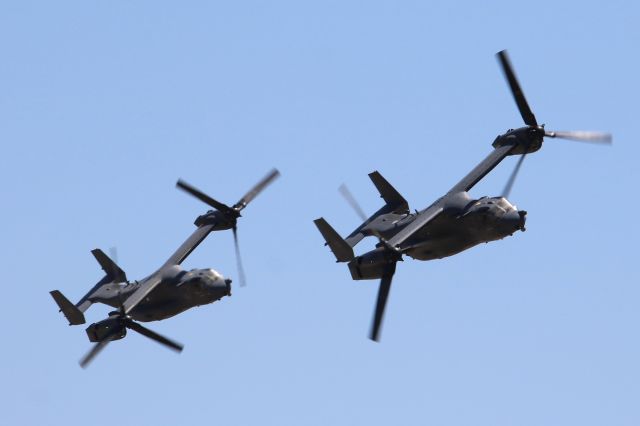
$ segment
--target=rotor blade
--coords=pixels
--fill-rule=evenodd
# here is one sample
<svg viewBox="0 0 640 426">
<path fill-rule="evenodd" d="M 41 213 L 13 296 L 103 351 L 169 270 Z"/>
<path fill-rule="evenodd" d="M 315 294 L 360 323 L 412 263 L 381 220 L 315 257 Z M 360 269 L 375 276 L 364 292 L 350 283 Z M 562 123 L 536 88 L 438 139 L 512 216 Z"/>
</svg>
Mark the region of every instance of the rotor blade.
<svg viewBox="0 0 640 426">
<path fill-rule="evenodd" d="M 538 126 L 536 119 L 527 102 L 510 63 L 506 50 L 503 50 L 497 53 L 497 56 L 501 65 L 505 76 L 508 82 L 517 105 L 524 121 L 527 125 L 534 126 Z"/>
<path fill-rule="evenodd" d="M 106 346 L 116 335 L 118 330 L 114 330 L 111 334 L 107 335 L 103 340 L 95 344 L 91 350 L 81 359 L 79 363 L 82 368 L 86 368 L 90 363 Z"/>
<path fill-rule="evenodd" d="M 361 218 L 363 222 L 367 220 L 367 216 L 346 185 L 342 184 L 339 188 L 340 192 L 346 200 L 351 206 L 359 217 Z"/>
<path fill-rule="evenodd" d="M 145 336 L 178 352 L 181 352 L 183 348 L 183 345 L 173 341 L 133 321 L 128 318 L 125 322 L 125 326 Z"/>
<path fill-rule="evenodd" d="M 233 207 L 235 210 L 239 211 L 246 207 L 249 202 L 250 202 L 275 179 L 280 175 L 279 171 L 274 168 L 260 181 L 239 200 Z"/>
<path fill-rule="evenodd" d="M 612 143 L 612 135 L 608 133 L 601 132 L 587 131 L 548 131 L 544 133 L 546 137 L 567 139 L 571 140 L 595 143 L 610 144 Z"/>
<path fill-rule="evenodd" d="M 238 272 L 239 276 L 240 286 L 243 287 L 246 285 L 246 279 L 244 270 L 241 258 L 238 239 L 237 234 L 237 227 L 234 226 L 232 229 L 233 233 L 235 250 L 237 265 Z"/>
<path fill-rule="evenodd" d="M 396 263 L 394 262 L 387 267 L 381 279 L 378 293 L 376 306 L 370 335 L 370 339 L 374 341 L 378 341 L 380 327 L 382 322 L 387 301 L 393 276 L 395 272 Z"/>
<path fill-rule="evenodd" d="M 184 181 L 179 179 L 175 186 L 181 189 L 221 212 L 226 213 L 234 209 L 212 198 Z"/>
<path fill-rule="evenodd" d="M 526 153 L 521 155 L 505 186 L 503 190 L 502 195 L 504 198 L 508 198 L 520 168 L 527 154 Z"/>
</svg>

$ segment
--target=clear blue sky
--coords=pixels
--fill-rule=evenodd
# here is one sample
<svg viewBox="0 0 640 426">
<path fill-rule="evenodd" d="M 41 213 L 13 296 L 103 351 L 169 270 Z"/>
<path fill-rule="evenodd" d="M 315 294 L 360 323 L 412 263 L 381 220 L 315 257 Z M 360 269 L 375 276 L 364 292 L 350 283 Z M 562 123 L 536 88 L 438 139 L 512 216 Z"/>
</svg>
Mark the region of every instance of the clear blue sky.
<svg viewBox="0 0 640 426">
<path fill-rule="evenodd" d="M 0 3 L 0 176 L 2 180 L 3 350 L 0 356 L 0 425 L 138 425 L 213 424 L 236 425 L 640 425 L 640 292 L 637 279 L 638 133 L 640 11 L 634 2 L 435 2 L 431 1 L 55 2 L 9 1 Z M 360 222 L 336 190 L 345 181 L 369 213 L 382 205 L 366 174 L 377 169 L 418 209 L 444 193 L 489 152 L 495 135 L 522 122 L 493 54 L 507 47 L 531 107 L 548 129 L 593 129 L 613 132 L 613 148 L 552 140 L 525 162 L 510 200 L 529 212 L 527 232 L 440 261 L 399 263 L 379 345 L 366 339 L 377 289 L 376 281 L 352 282 L 345 266 L 336 264 L 311 221 L 322 215 L 345 235 Z M 274 165 L 283 176 L 247 209 L 239 232 L 250 286 L 235 289 L 233 296 L 150 327 L 187 345 L 179 356 L 136 334 L 109 346 L 86 372 L 76 362 L 90 347 L 82 327 L 69 328 L 47 292 L 58 288 L 75 301 L 102 276 L 89 250 L 118 246 L 120 264 L 130 278 L 141 278 L 158 267 L 193 230 L 192 220 L 207 207 L 173 188 L 180 176 L 223 201 L 233 202 Z M 230 232 L 209 238 L 186 263 L 186 267 L 210 267 L 237 279 Z M 472 195 L 498 195 L 516 159 L 511 158 L 472 191 Z M 102 320 L 110 309 L 96 305 L 87 315 L 89 321 Z"/>
</svg>

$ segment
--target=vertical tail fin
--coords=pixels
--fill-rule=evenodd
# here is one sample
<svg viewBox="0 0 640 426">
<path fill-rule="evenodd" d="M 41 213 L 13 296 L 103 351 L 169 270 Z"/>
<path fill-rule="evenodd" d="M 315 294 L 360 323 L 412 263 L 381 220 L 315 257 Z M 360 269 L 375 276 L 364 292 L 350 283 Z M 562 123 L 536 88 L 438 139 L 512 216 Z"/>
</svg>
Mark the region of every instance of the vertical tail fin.
<svg viewBox="0 0 640 426">
<path fill-rule="evenodd" d="M 372 215 L 350 234 L 345 239 L 348 244 L 353 247 L 363 239 L 367 233 L 367 226 L 376 220 L 379 216 L 390 213 L 399 214 L 405 214 L 409 212 L 409 206 L 407 201 L 377 170 L 369 174 L 370 179 L 376 187 L 386 204 Z"/>
<path fill-rule="evenodd" d="M 69 325 L 79 325 L 85 323 L 85 319 L 82 311 L 72 303 L 58 290 L 55 290 L 50 292 L 50 293 L 54 300 L 69 322 Z"/>
<path fill-rule="evenodd" d="M 100 249 L 93 249 L 91 252 L 106 274 L 76 305 L 80 311 L 84 312 L 93 304 L 91 297 L 104 285 L 114 282 L 116 283 L 127 282 L 126 273 L 111 259 Z"/>
<path fill-rule="evenodd" d="M 100 249 L 93 249 L 92 253 L 106 274 L 99 282 L 94 285 L 92 289 L 87 292 L 77 304 L 71 303 L 60 291 L 56 290 L 49 292 L 71 325 L 83 324 L 85 322 L 84 313 L 93 303 L 91 298 L 105 285 L 113 282 L 118 283 L 123 282 L 127 282 L 127 278 L 125 272 L 111 259 Z"/>
<path fill-rule="evenodd" d="M 95 249 L 91 251 L 91 252 L 98 262 L 103 270 L 112 281 L 117 282 L 126 282 L 127 278 L 125 272 L 111 259 L 103 252 L 99 249 Z"/>
<path fill-rule="evenodd" d="M 387 205 L 393 206 L 395 210 L 404 210 L 408 211 L 408 203 L 405 199 L 377 170 L 369 174 L 370 179 L 379 191 L 381 198 L 383 198 Z"/>
<path fill-rule="evenodd" d="M 324 218 L 320 218 L 313 221 L 336 257 L 337 262 L 347 262 L 353 259 L 354 255 L 352 247 L 328 224 Z"/>
</svg>

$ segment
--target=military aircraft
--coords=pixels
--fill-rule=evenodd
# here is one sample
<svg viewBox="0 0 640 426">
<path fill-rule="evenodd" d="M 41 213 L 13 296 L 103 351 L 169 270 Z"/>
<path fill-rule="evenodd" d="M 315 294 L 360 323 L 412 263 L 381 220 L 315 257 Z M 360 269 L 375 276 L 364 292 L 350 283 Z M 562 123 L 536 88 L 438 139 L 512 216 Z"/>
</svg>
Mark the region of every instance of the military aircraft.
<svg viewBox="0 0 640 426">
<path fill-rule="evenodd" d="M 71 325 L 85 324 L 84 312 L 94 303 L 101 303 L 118 309 L 109 314 L 108 318 L 90 325 L 86 330 L 89 340 L 96 343 L 79 364 L 84 368 L 111 341 L 124 338 L 128 329 L 135 331 L 176 351 L 181 352 L 183 346 L 141 325 L 135 321 L 147 322 L 167 319 L 191 308 L 211 303 L 231 294 L 231 279 L 226 279 L 218 272 L 212 269 L 193 269 L 188 271 L 181 268 L 181 264 L 212 231 L 233 229 L 236 245 L 236 252 L 239 256 L 237 241 L 237 220 L 243 208 L 280 174 L 275 168 L 233 206 L 229 207 L 194 189 L 182 181 L 178 181 L 177 186 L 197 196 L 218 209 L 198 217 L 195 222 L 197 228 L 190 236 L 169 258 L 160 268 L 147 277 L 140 280 L 129 281 L 125 273 L 115 262 L 99 249 L 93 249 L 92 253 L 106 274 L 75 306 L 58 290 L 50 291 L 51 295 Z"/>
<path fill-rule="evenodd" d="M 377 170 L 368 175 L 384 200 L 386 204 L 371 216 L 367 218 L 346 188 L 342 188 L 343 194 L 362 218 L 363 223 L 344 239 L 321 217 L 314 222 L 338 261 L 347 262 L 353 280 L 380 279 L 378 294 L 370 335 L 371 340 L 377 341 L 396 265 L 403 255 L 419 260 L 434 260 L 454 255 L 479 244 L 502 239 L 516 232 L 525 230 L 526 211 L 518 209 L 507 199 L 518 172 L 526 155 L 537 151 L 541 148 L 544 137 L 568 139 L 591 142 L 611 143 L 611 135 L 598 132 L 572 131 L 546 131 L 543 125 L 539 125 L 524 96 L 505 50 L 496 54 L 526 126 L 516 129 L 510 129 L 492 142 L 493 151 L 444 195 L 422 211 L 411 212 L 408 203 Z M 520 155 L 501 196 L 474 199 L 467 193 L 503 160 L 509 155 Z M 375 249 L 357 257 L 352 248 L 367 236 L 375 236 L 379 241 Z"/>
</svg>

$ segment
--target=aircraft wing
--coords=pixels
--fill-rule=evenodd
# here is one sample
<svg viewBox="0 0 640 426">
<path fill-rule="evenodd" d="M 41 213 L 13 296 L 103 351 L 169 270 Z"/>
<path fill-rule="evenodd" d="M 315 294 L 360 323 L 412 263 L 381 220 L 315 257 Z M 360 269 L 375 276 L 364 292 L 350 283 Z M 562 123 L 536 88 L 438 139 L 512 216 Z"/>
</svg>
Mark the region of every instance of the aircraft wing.
<svg viewBox="0 0 640 426">
<path fill-rule="evenodd" d="M 161 273 L 156 273 L 142 283 L 142 284 L 132 295 L 127 298 L 123 304 L 124 315 L 128 315 L 138 304 L 162 282 L 162 277 Z"/>
<path fill-rule="evenodd" d="M 181 264 L 189 255 L 209 234 L 213 229 L 214 225 L 204 225 L 196 229 L 191 235 L 162 266 L 159 271 L 154 274 L 141 284 L 141 285 L 130 297 L 126 299 L 123 305 L 124 314 L 127 315 L 155 289 L 162 281 L 163 277 L 161 271 L 166 267 Z"/>
<path fill-rule="evenodd" d="M 516 145 L 505 145 L 495 149 L 480 163 L 449 191 L 450 194 L 464 191 L 468 191 L 474 186 L 492 170 L 514 149 Z"/>
<path fill-rule="evenodd" d="M 398 247 L 405 241 L 430 222 L 443 212 L 443 208 L 438 201 L 436 203 L 425 210 L 419 213 L 416 219 L 395 235 L 387 241 L 393 247 Z"/>
<path fill-rule="evenodd" d="M 176 265 L 180 265 L 190 254 L 208 235 L 213 229 L 214 225 L 205 225 L 197 228 L 191 235 L 170 257 L 164 264 L 162 267 Z"/>
</svg>

